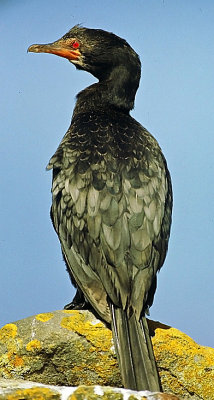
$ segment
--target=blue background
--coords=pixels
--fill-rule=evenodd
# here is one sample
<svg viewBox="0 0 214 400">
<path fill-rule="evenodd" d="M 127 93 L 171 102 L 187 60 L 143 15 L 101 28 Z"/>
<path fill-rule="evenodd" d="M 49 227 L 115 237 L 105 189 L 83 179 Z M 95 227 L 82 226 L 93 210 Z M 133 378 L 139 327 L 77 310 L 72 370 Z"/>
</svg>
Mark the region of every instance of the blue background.
<svg viewBox="0 0 214 400">
<path fill-rule="evenodd" d="M 172 177 L 174 193 L 173 224 L 168 256 L 158 280 L 158 288 L 151 312 L 151 318 L 173 326 L 187 333 L 200 344 L 214 346 L 214 325 L 213 316 L 214 303 L 213 290 L 214 274 L 213 270 L 214 202 L 214 162 L 213 158 L 214 140 L 214 94 L 214 2 L 210 0 L 131 0 L 88 1 L 74 0 L 49 1 L 39 0 L 1 0 L 0 5 L 0 159 L 0 218 L 1 222 L 0 235 L 1 273 L 0 302 L 0 325 L 38 313 L 59 309 L 70 301 L 74 292 L 64 267 L 58 241 L 49 218 L 51 174 L 44 169 L 69 125 L 76 93 L 96 80 L 85 72 L 77 71 L 67 60 L 46 54 L 27 54 L 27 47 L 34 43 L 47 43 L 58 39 L 78 22 L 88 27 L 100 28 L 111 31 L 126 39 L 139 54 L 143 65 L 141 83 L 132 115 L 146 127 L 158 140 L 165 154 Z"/>
</svg>

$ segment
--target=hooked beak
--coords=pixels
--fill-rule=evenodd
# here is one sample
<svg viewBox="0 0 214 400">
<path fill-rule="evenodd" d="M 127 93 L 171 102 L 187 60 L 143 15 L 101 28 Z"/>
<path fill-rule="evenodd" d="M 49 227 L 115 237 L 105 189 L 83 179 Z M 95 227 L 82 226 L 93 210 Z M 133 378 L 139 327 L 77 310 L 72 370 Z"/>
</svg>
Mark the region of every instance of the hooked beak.
<svg viewBox="0 0 214 400">
<path fill-rule="evenodd" d="M 78 49 L 74 49 L 72 46 L 72 40 L 70 39 L 64 40 L 66 39 L 59 39 L 59 40 L 52 43 L 46 44 L 35 44 L 30 46 L 27 51 L 29 52 L 42 53 L 47 53 L 54 54 L 72 61 L 74 60 L 78 60 L 81 55 L 81 53 Z"/>
</svg>

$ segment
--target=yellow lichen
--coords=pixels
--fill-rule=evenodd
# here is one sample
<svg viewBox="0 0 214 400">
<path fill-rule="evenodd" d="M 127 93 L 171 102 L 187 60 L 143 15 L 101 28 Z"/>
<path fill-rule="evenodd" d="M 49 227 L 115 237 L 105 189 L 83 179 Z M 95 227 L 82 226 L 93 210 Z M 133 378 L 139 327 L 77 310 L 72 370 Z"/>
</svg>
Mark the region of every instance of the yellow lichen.
<svg viewBox="0 0 214 400">
<path fill-rule="evenodd" d="M 76 310 L 62 310 L 63 313 L 68 314 L 72 314 L 78 311 Z"/>
<path fill-rule="evenodd" d="M 83 386 L 83 385 L 79 387 L 69 396 L 69 400 L 84 400 L 88 398 L 90 395 L 90 399 L 92 394 L 93 395 L 94 392 L 93 387 L 87 386 Z"/>
<path fill-rule="evenodd" d="M 54 314 L 52 313 L 44 313 L 36 315 L 36 319 L 42 322 L 46 322 L 50 320 L 52 317 L 53 319 Z"/>
<path fill-rule="evenodd" d="M 96 347 L 98 347 L 103 351 L 108 351 L 112 346 L 112 334 L 110 330 L 105 327 L 103 323 L 99 322 L 97 324 L 93 324 L 92 320 L 87 319 L 83 313 L 72 311 L 72 315 L 68 317 L 64 317 L 61 322 L 62 327 L 75 332 L 79 334 L 84 336 L 90 343 Z M 90 351 L 94 351 L 91 348 Z"/>
<path fill-rule="evenodd" d="M 28 351 L 33 351 L 41 349 L 41 342 L 39 340 L 35 339 L 33 340 L 28 343 L 27 342 L 26 349 Z"/>
<path fill-rule="evenodd" d="M 182 395 L 182 387 L 184 387 L 190 392 L 192 392 L 204 399 L 211 399 L 214 392 L 214 349 L 202 346 L 200 346 L 192 339 L 190 337 L 174 328 L 168 329 L 156 329 L 154 339 L 153 337 L 154 352 L 160 367 L 164 359 L 164 369 L 169 371 L 176 378 L 171 386 L 166 378 L 167 383 L 173 392 Z M 181 391 L 177 389 L 179 384 Z M 164 388 L 164 382 L 162 382 L 163 386 Z"/>
<path fill-rule="evenodd" d="M 62 318 L 61 323 L 62 327 L 78 334 L 87 339 L 80 342 L 78 340 L 75 346 L 78 346 L 78 351 L 81 355 L 81 346 L 83 346 L 82 353 L 86 355 L 78 360 L 77 365 L 74 365 L 72 369 L 72 375 L 77 377 L 77 381 L 79 384 L 79 378 L 81 375 L 81 382 L 90 385 L 94 383 L 94 372 L 98 377 L 99 381 L 104 385 L 111 381 L 113 376 L 114 376 L 113 380 L 117 380 L 116 376 L 119 375 L 119 371 L 116 356 L 112 354 L 112 350 L 113 345 L 112 340 L 112 334 L 110 330 L 106 328 L 104 324 L 97 320 L 93 319 L 90 314 L 84 313 L 74 310 L 71 311 L 67 317 Z"/>
<path fill-rule="evenodd" d="M 18 328 L 17 327 L 15 324 L 9 323 L 11 324 L 7 324 L 0 329 L 0 340 L 4 342 L 8 341 L 7 340 L 12 338 L 12 339 L 16 337 Z"/>
<path fill-rule="evenodd" d="M 35 387 L 34 388 L 24 389 L 19 389 L 10 394 L 9 394 L 4 398 L 7 400 L 33 400 L 31 399 L 38 400 L 56 400 L 60 399 L 60 397 L 59 393 L 47 388 Z"/>
<path fill-rule="evenodd" d="M 98 400 L 96 399 L 105 400 L 113 400 L 111 399 L 117 400 L 121 400 L 124 398 L 123 394 L 114 390 L 114 389 L 102 387 L 99 393 L 94 385 L 90 386 L 81 385 L 69 396 L 68 400 Z M 139 395 L 135 397 L 134 395 L 130 395 L 132 400 L 136 400 L 140 398 Z M 127 396 L 127 399 L 131 398 L 130 397 Z"/>
</svg>

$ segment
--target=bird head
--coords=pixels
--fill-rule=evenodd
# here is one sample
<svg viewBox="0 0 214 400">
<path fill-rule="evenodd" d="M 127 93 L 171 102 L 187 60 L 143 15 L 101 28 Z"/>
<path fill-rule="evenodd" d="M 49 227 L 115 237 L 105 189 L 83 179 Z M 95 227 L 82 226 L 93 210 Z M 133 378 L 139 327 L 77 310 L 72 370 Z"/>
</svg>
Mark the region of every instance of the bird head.
<svg viewBox="0 0 214 400">
<path fill-rule="evenodd" d="M 37 44 L 31 45 L 28 49 L 29 52 L 41 53 L 39 52 L 54 54 L 66 58 L 79 69 L 85 70 L 89 72 L 101 81 L 107 79 L 113 69 L 120 65 L 133 65 L 135 71 L 140 79 L 140 72 L 141 66 L 139 58 L 137 54 L 125 40 L 112 33 L 99 29 L 90 29 L 76 25 L 60 39 L 52 43 L 46 44 Z"/>
</svg>

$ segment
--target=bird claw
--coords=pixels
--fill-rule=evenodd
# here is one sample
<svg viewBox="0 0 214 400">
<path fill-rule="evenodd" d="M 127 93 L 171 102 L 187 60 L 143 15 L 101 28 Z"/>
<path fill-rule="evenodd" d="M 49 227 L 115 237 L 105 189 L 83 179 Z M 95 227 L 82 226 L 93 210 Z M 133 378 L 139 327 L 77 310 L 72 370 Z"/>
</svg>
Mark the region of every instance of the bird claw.
<svg viewBox="0 0 214 400">
<path fill-rule="evenodd" d="M 77 301 L 71 300 L 73 301 L 69 303 L 64 306 L 64 309 L 67 310 L 83 310 L 90 309 L 90 304 L 85 301 L 84 301 L 80 303 L 76 302 Z"/>
<path fill-rule="evenodd" d="M 92 309 L 92 308 L 88 301 L 86 300 L 84 295 L 82 291 L 81 291 L 78 287 L 75 295 L 72 301 L 64 306 L 64 309 L 67 310 L 88 310 Z"/>
</svg>

